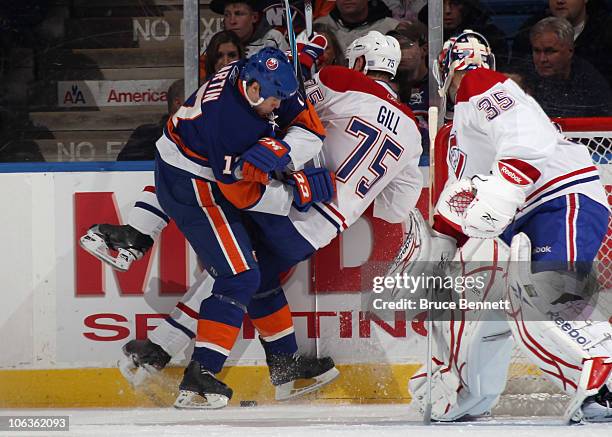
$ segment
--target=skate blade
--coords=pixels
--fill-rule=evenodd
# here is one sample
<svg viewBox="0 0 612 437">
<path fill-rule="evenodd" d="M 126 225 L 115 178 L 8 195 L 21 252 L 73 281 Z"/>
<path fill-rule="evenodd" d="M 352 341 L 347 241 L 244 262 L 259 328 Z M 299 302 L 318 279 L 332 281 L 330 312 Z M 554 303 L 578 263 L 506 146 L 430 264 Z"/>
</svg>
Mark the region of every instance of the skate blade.
<svg viewBox="0 0 612 437">
<path fill-rule="evenodd" d="M 130 356 L 126 356 L 118 361 L 117 365 L 124 378 L 134 387 L 142 386 L 146 381 L 152 378 L 158 371 L 154 367 L 146 365 L 144 366 L 137 366 L 134 361 Z"/>
<path fill-rule="evenodd" d="M 208 394 L 204 397 L 195 392 L 184 390 L 180 390 L 179 394 L 173 406 L 178 409 L 219 409 L 227 406 L 229 399 L 227 396 L 216 394 Z"/>
<path fill-rule="evenodd" d="M 275 399 L 278 401 L 284 401 L 296 398 L 315 391 L 330 383 L 339 376 L 339 372 L 337 368 L 334 367 L 323 374 L 316 376 L 313 383 L 304 387 L 295 387 L 296 380 L 283 384 L 276 387 Z"/>
<path fill-rule="evenodd" d="M 124 249 L 118 249 L 118 254 L 115 258 L 111 253 L 104 239 L 89 229 L 88 232 L 79 239 L 80 245 L 86 251 L 105 263 L 117 270 L 124 272 L 128 270 L 131 264 L 135 259 L 134 255 Z"/>
</svg>

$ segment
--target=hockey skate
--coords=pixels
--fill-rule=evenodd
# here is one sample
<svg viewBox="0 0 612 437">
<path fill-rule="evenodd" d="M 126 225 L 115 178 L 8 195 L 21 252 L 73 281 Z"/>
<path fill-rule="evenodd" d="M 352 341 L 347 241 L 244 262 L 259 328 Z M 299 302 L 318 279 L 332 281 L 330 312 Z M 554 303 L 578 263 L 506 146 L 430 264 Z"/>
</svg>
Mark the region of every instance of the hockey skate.
<svg viewBox="0 0 612 437">
<path fill-rule="evenodd" d="M 140 259 L 153 246 L 153 239 L 148 235 L 142 233 L 129 225 L 120 225 L 101 224 L 93 225 L 80 239 L 80 244 L 82 248 L 97 258 L 119 271 L 127 271 L 133 261 Z M 118 251 L 115 257 L 111 252 L 111 250 Z"/>
<path fill-rule="evenodd" d="M 582 420 L 589 422 L 612 422 L 612 394 L 605 384 L 597 395 L 587 398 L 584 402 L 581 407 Z"/>
<path fill-rule="evenodd" d="M 233 393 L 232 389 L 222 382 L 217 379 L 212 373 L 205 369 L 196 361 L 191 361 L 185 370 L 183 379 L 179 387 L 180 392 L 173 406 L 178 409 L 217 409 L 225 407 L 231 398 Z"/>
<path fill-rule="evenodd" d="M 124 356 L 118 363 L 119 370 L 126 379 L 135 387 L 141 386 L 149 377 L 156 374 L 167 365 L 171 358 L 160 346 L 148 340 L 132 340 L 125 344 L 122 348 Z"/>
<path fill-rule="evenodd" d="M 317 390 L 333 381 L 339 375 L 339 371 L 335 366 L 333 360 L 329 357 L 318 358 L 312 357 L 306 357 L 295 354 L 291 355 L 275 354 L 270 354 L 266 351 L 266 359 L 270 374 L 271 383 L 275 386 L 275 399 L 279 401 L 283 401 L 298 397 Z"/>
<path fill-rule="evenodd" d="M 569 403 L 564 414 L 564 419 L 569 423 L 578 423 L 584 421 L 612 421 L 612 395 L 609 390 L 606 382 L 612 373 L 612 358 L 600 357 L 585 360 L 580 377 L 576 393 Z"/>
</svg>

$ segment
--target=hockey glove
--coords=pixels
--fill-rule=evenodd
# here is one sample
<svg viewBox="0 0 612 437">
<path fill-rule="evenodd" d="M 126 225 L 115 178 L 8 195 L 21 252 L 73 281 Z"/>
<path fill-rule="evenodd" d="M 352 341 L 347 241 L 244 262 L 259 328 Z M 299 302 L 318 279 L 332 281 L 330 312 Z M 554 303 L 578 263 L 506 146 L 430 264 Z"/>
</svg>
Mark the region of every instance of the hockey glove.
<svg viewBox="0 0 612 437">
<path fill-rule="evenodd" d="M 335 193 L 335 175 L 324 168 L 318 168 L 310 167 L 291 174 L 286 182 L 293 187 L 294 193 L 294 198 L 293 203 L 298 210 L 303 212 L 307 211 L 314 202 L 327 202 L 331 200 Z"/>
<path fill-rule="evenodd" d="M 461 225 L 464 234 L 470 237 L 483 238 L 494 238 L 501 234 L 514 218 L 517 210 L 525 201 L 525 193 L 521 188 L 493 175 L 477 175 L 472 178 L 472 183 L 476 193 L 474 200 L 470 203 L 465 212 Z"/>
<path fill-rule="evenodd" d="M 269 173 L 263 171 L 259 169 L 249 162 L 239 160 L 232 170 L 232 175 L 236 181 L 247 181 L 260 183 L 266 185 L 268 185 L 270 181 Z"/>
<path fill-rule="evenodd" d="M 290 161 L 289 153 L 291 150 L 290 146 L 284 141 L 269 137 L 263 137 L 246 151 L 242 155 L 240 159 L 251 164 L 258 169 L 265 173 L 277 170 L 283 170 Z"/>
<path fill-rule="evenodd" d="M 314 33 L 306 42 L 298 42 L 297 44 L 298 56 L 300 64 L 304 66 L 308 70 L 312 69 L 313 64 L 323 57 L 324 52 L 328 45 L 327 39 L 323 34 Z"/>
</svg>

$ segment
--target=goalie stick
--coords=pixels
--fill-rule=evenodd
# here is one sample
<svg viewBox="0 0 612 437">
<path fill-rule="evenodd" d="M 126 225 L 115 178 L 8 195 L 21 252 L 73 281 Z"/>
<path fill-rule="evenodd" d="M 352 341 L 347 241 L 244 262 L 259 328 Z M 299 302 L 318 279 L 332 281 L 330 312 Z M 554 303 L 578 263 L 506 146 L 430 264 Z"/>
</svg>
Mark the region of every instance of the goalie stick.
<svg viewBox="0 0 612 437">
<path fill-rule="evenodd" d="M 433 325 L 431 305 L 428 309 L 427 320 L 427 349 L 426 362 L 427 382 L 426 399 L 423 418 L 423 423 L 428 426 L 431 422 L 432 400 L 432 351 L 433 333 L 432 334 Z M 431 106 L 428 111 L 428 126 L 430 146 L 429 179 L 429 188 L 433 187 L 433 180 L 435 156 L 435 141 L 437 132 L 438 116 L 438 106 Z M 429 218 L 430 224 L 433 224 L 433 194 L 430 190 L 429 201 Z M 433 289 L 430 285 L 427 292 L 427 299 L 430 300 L 433 298 Z"/>
</svg>

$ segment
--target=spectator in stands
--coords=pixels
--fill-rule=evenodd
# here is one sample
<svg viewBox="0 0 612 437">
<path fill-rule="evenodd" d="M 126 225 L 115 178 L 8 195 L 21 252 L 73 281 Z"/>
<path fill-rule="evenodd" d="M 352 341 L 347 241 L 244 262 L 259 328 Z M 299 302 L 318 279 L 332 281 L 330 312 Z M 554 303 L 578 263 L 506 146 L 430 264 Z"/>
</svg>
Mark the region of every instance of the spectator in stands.
<svg viewBox="0 0 612 437">
<path fill-rule="evenodd" d="M 565 18 L 547 17 L 538 22 L 531 28 L 530 37 L 535 75 L 534 97 L 550 117 L 580 117 L 607 116 L 611 115 L 612 95 L 609 84 L 589 63 L 574 55 L 574 28 Z"/>
<path fill-rule="evenodd" d="M 381 0 L 336 0 L 336 5 L 329 15 L 318 18 L 315 22 L 327 25 L 336 36 L 339 42 L 343 53 L 353 40 L 365 35 L 371 30 L 375 30 L 385 34 L 389 31 L 395 29 L 399 22 L 391 17 L 391 12 Z"/>
<path fill-rule="evenodd" d="M 314 23 L 313 28 L 314 32 L 320 33 L 326 37 L 328 44 L 323 55 L 317 61 L 318 70 L 328 65 L 345 65 L 345 60 L 344 53 L 341 48 L 338 40 L 335 35 L 328 26 L 320 23 Z"/>
<path fill-rule="evenodd" d="M 315 19 L 326 16 L 334 9 L 335 5 L 335 0 L 315 0 L 313 7 L 313 18 Z"/>
<path fill-rule="evenodd" d="M 418 16 L 417 15 L 421 8 L 427 4 L 427 0 L 383 0 L 384 2 L 391 11 L 393 17 L 401 22 L 406 21 L 412 23 L 418 20 Z"/>
<path fill-rule="evenodd" d="M 520 27 L 513 44 L 512 63 L 520 63 L 530 52 L 529 42 L 530 38 L 530 28 L 544 17 L 552 16 L 567 19 L 574 28 L 574 51 L 576 55 L 588 61 L 612 84 L 612 34 L 612 20 L 601 0 L 549 0 L 547 10 L 529 19 Z"/>
<path fill-rule="evenodd" d="M 245 57 L 245 51 L 236 33 L 230 30 L 224 30 L 217 33 L 211 38 L 205 51 L 201 54 L 200 59 L 199 71 L 200 83 L 204 83 L 208 76 L 215 73 L 221 68 L 231 62 Z"/>
<path fill-rule="evenodd" d="M 213 12 L 224 15 L 223 22 L 225 30 L 233 30 L 238 36 L 245 49 L 247 58 L 264 47 L 274 47 L 284 50 L 288 50 L 289 46 L 283 34 L 277 30 L 272 28 L 268 22 L 262 18 L 261 7 L 261 2 L 253 0 L 212 0 L 210 7 Z"/>
<path fill-rule="evenodd" d="M 443 40 L 445 41 L 452 37 L 460 34 L 466 29 L 470 29 L 480 33 L 487 39 L 495 55 L 497 64 L 505 64 L 507 60 L 508 48 L 506 41 L 506 37 L 502 30 L 493 24 L 488 13 L 481 4 L 479 0 L 443 0 Z M 419 11 L 419 19 L 422 23 L 427 24 L 427 4 Z"/>
<path fill-rule="evenodd" d="M 26 130 L 31 130 L 32 126 L 26 115 L 16 113 L 15 108 L 7 109 L 0 107 L 0 162 L 46 162 L 42 154 L 37 143 L 31 139 L 24 138 Z M 43 133 L 39 125 L 37 129 L 39 134 L 51 134 L 47 131 Z"/>
<path fill-rule="evenodd" d="M 428 80 L 428 56 L 427 27 L 420 23 L 410 24 L 402 21 L 395 30 L 387 33 L 398 40 L 401 50 L 401 60 L 395 79 L 398 90 L 399 99 L 410 107 L 416 116 L 421 133 L 424 152 L 428 153 L 428 122 L 427 113 L 429 105 Z"/>
<path fill-rule="evenodd" d="M 155 160 L 155 144 L 162 134 L 163 128 L 171 116 L 180 108 L 184 101 L 184 80 L 181 79 L 174 82 L 169 88 L 167 92 L 167 103 L 168 113 L 161 118 L 158 123 L 147 124 L 137 127 L 131 135 L 126 144 L 117 157 L 117 161 Z"/>
</svg>

